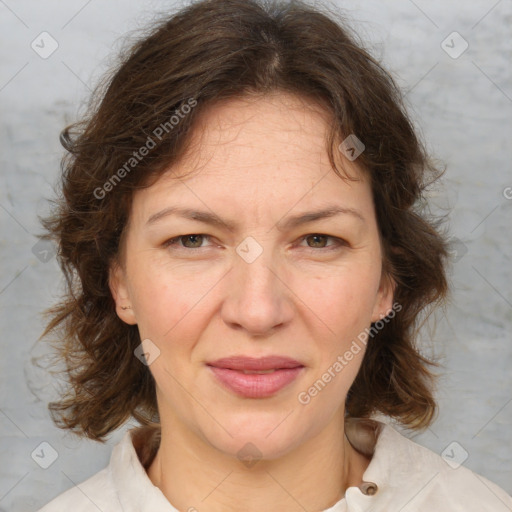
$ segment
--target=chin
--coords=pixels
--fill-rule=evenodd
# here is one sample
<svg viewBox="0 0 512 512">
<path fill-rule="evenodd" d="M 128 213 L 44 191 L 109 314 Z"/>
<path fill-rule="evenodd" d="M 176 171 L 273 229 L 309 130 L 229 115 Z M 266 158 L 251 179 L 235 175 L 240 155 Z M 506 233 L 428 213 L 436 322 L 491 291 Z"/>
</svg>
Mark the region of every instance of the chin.
<svg viewBox="0 0 512 512">
<path fill-rule="evenodd" d="M 292 419 L 293 413 L 284 421 L 287 415 L 281 413 L 275 414 L 247 414 L 229 418 L 223 418 L 219 422 L 226 430 L 216 424 L 213 429 L 211 424 L 203 431 L 203 435 L 211 446 L 227 455 L 238 458 L 243 462 L 249 460 L 271 460 L 279 458 L 285 455 L 303 442 L 305 435 L 303 431 L 304 425 L 299 426 Z"/>
</svg>

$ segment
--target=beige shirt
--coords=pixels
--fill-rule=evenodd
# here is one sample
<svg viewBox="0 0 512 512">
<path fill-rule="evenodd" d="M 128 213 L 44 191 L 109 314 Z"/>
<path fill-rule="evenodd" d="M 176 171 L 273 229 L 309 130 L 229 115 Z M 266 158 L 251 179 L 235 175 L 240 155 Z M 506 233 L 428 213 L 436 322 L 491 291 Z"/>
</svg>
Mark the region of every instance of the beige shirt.
<svg viewBox="0 0 512 512">
<path fill-rule="evenodd" d="M 388 424 L 373 420 L 354 419 L 346 423 L 346 435 L 352 445 L 360 451 L 371 456 L 371 460 L 363 475 L 363 481 L 359 487 L 349 487 L 341 500 L 322 512 L 512 512 L 512 497 L 495 484 L 459 464 L 456 445 L 445 453 L 444 458 L 430 450 L 410 440 Z M 109 465 L 86 481 L 68 490 L 43 507 L 40 512 L 178 512 L 148 477 L 145 469 L 151 461 L 156 448 L 154 432 L 146 427 L 129 430 L 120 442 L 113 449 Z M 205 506 L 191 503 L 189 510 L 179 512 L 201 512 Z"/>
</svg>

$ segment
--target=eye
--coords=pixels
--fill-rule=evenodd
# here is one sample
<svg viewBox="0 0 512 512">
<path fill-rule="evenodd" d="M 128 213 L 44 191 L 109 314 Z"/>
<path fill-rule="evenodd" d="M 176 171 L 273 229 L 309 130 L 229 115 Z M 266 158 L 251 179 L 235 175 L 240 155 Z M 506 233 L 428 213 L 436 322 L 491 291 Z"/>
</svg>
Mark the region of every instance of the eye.
<svg viewBox="0 0 512 512">
<path fill-rule="evenodd" d="M 210 235 L 202 234 L 188 234 L 186 235 L 181 235 L 170 239 L 163 243 L 163 247 L 168 248 L 170 247 L 177 250 L 184 249 L 202 249 L 207 247 L 201 243 L 210 239 Z M 318 233 L 313 233 L 302 237 L 301 241 L 306 241 L 308 244 L 308 248 L 314 250 L 318 249 L 335 250 L 342 246 L 346 246 L 349 244 L 346 241 L 340 238 Z M 328 240 L 332 240 L 334 243 L 327 245 Z"/>
<path fill-rule="evenodd" d="M 195 249 L 204 248 L 201 243 L 206 239 L 210 239 L 209 235 L 201 234 L 188 234 L 175 237 L 164 242 L 163 246 L 166 247 L 174 246 L 178 249 Z M 177 245 L 183 241 L 184 245 Z"/>
<path fill-rule="evenodd" d="M 319 233 L 314 233 L 306 235 L 302 238 L 302 241 L 312 242 L 315 245 L 311 245 L 310 246 L 308 242 L 308 248 L 315 249 L 325 249 L 330 250 L 339 248 L 341 246 L 346 246 L 348 245 L 346 241 L 337 237 L 335 237 Z M 335 242 L 329 246 L 324 245 L 329 239 Z"/>
</svg>

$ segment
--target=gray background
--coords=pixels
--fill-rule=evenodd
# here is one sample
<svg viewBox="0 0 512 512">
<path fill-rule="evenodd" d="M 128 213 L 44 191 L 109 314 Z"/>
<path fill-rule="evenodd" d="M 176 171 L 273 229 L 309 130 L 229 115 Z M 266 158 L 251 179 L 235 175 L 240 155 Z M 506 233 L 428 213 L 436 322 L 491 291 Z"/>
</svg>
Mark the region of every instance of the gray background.
<svg viewBox="0 0 512 512">
<path fill-rule="evenodd" d="M 437 394 L 441 413 L 431 428 L 413 439 L 440 454 L 454 441 L 450 449 L 465 466 L 490 479 L 512 494 L 512 343 L 511 248 L 512 172 L 512 0 L 479 0 L 470 2 L 438 0 L 340 1 L 335 4 L 347 9 L 356 29 L 391 70 L 407 93 L 407 102 L 433 154 L 448 166 L 446 176 L 430 197 L 436 210 L 449 213 L 454 253 L 450 275 L 452 299 L 445 311 L 438 311 L 435 321 L 422 330 L 424 352 L 438 358 L 445 365 Z M 93 86 L 115 57 L 119 36 L 150 21 L 158 12 L 172 9 L 177 3 L 169 1 L 0 0 L 0 106 L 1 110 L 0 267 L 1 348 L 0 373 L 0 511 L 32 511 L 107 465 L 112 445 L 119 440 L 124 430 L 115 433 L 105 445 L 79 440 L 53 426 L 45 406 L 60 385 L 47 372 L 30 364 L 30 358 L 46 354 L 44 345 L 34 344 L 44 327 L 40 312 L 58 297 L 61 278 L 54 257 L 44 263 L 44 253 L 32 250 L 40 229 L 36 215 L 46 213 L 63 154 L 57 138 L 61 129 L 78 116 Z M 30 46 L 42 31 L 48 31 L 60 47 L 44 60 Z M 440 44 L 455 30 L 469 43 L 469 48 L 456 59 L 447 54 Z M 40 467 L 30 455 L 45 440 L 55 449 L 59 456 L 47 470 Z M 448 39 L 452 54 L 462 48 L 462 40 Z"/>
</svg>

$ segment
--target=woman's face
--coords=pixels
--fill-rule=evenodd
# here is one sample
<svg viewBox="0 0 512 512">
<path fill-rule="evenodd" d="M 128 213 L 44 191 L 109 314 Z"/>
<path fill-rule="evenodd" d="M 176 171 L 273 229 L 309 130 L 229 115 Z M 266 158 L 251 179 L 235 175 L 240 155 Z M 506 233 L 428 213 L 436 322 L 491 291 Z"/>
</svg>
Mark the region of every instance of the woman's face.
<svg viewBox="0 0 512 512">
<path fill-rule="evenodd" d="M 202 132 L 195 133 L 193 151 L 149 188 L 135 192 L 126 236 L 122 266 L 111 269 L 111 287 L 121 320 L 138 326 L 148 358 L 149 368 L 156 382 L 159 411 L 163 427 L 185 432 L 226 454 L 235 455 L 250 441 L 264 458 L 277 458 L 330 428 L 338 428 L 343 416 L 346 394 L 357 373 L 364 354 L 363 332 L 392 308 L 392 286 L 381 275 L 381 250 L 370 185 L 354 164 L 340 154 L 339 159 L 346 173 L 361 179 L 347 182 L 336 176 L 329 163 L 325 143 L 327 117 L 295 96 L 277 94 L 260 99 L 226 101 L 203 113 Z M 172 173 L 194 170 L 198 171 L 182 180 L 174 179 Z M 305 216 L 328 209 L 341 211 L 329 216 Z M 320 378 L 317 393 L 307 392 Z M 259 369 L 267 373 L 247 373 Z M 343 357 L 350 350 L 353 358 Z"/>
</svg>

